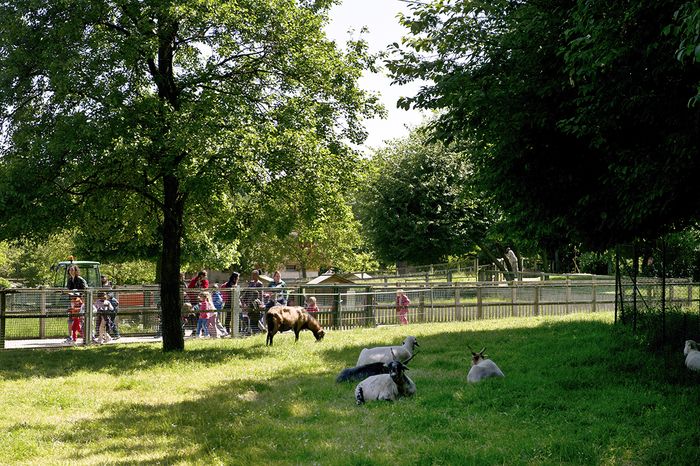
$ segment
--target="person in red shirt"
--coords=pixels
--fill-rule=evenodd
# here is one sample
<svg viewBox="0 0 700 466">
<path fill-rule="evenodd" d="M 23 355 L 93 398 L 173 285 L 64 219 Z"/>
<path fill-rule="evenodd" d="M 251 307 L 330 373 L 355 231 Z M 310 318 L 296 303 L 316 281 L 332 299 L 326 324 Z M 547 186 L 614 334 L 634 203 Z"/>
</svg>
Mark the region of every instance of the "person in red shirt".
<svg viewBox="0 0 700 466">
<path fill-rule="evenodd" d="M 209 282 L 207 278 L 207 271 L 203 270 L 198 272 L 196 276 L 191 279 L 188 285 L 188 288 L 194 288 L 205 289 L 209 288 Z"/>
</svg>

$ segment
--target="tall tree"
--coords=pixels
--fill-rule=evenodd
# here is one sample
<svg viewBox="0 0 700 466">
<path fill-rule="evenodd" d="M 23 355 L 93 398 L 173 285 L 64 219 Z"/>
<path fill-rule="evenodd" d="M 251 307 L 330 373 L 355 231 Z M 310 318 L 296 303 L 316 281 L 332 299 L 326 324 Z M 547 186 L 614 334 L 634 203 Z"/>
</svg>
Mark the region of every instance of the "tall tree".
<svg viewBox="0 0 700 466">
<path fill-rule="evenodd" d="M 20 0 L 0 3 L 0 126 L 3 132 L 0 177 L 0 230 L 4 237 L 41 236 L 66 225 L 89 225 L 89 219 L 105 215 L 105 205 L 118 208 L 107 225 L 126 224 L 127 239 L 141 235 L 160 247 L 160 277 L 163 313 L 163 348 L 167 351 L 185 348 L 180 323 L 179 272 L 184 239 L 190 229 L 208 233 L 212 211 L 221 212 L 216 218 L 236 219 L 246 198 L 271 181 L 285 177 L 296 161 L 291 146 L 317 147 L 323 162 L 342 170 L 343 157 L 350 155 L 343 141 L 360 141 L 365 136 L 359 120 L 373 111 L 376 103 L 355 85 L 369 59 L 363 42 L 354 42 L 345 54 L 324 36 L 323 29 L 332 0 L 243 0 L 238 2 L 194 0 L 65 0 Z"/>
<path fill-rule="evenodd" d="M 460 143 L 474 164 L 478 180 L 523 231 L 550 249 L 577 242 L 600 248 L 639 236 L 653 236 L 696 220 L 700 217 L 700 201 L 691 192 L 700 161 L 700 109 L 686 106 L 698 82 L 698 66 L 676 61 L 677 40 L 663 34 L 664 25 L 671 23 L 682 1 L 647 2 L 640 0 L 618 3 L 598 1 L 451 1 L 413 2 L 413 13 L 401 19 L 410 32 L 401 45 L 395 44 L 389 66 L 398 82 L 425 79 L 435 82 L 401 105 L 442 110 L 435 128 L 439 138 Z"/>
<path fill-rule="evenodd" d="M 446 261 L 448 255 L 459 255 L 471 252 L 478 246 L 485 249 L 487 234 L 499 216 L 480 195 L 471 182 L 471 166 L 463 157 L 440 142 L 429 142 L 423 131 L 415 130 L 406 139 L 394 141 L 386 148 L 376 152 L 368 165 L 367 177 L 358 204 L 360 217 L 378 258 L 386 263 L 404 262 L 410 264 L 426 264 Z"/>
</svg>

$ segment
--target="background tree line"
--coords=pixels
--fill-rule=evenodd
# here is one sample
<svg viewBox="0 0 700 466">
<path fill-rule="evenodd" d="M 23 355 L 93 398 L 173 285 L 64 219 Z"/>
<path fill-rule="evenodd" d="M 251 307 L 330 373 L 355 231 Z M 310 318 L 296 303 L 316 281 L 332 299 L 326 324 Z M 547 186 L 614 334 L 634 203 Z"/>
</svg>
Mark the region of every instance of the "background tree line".
<svg viewBox="0 0 700 466">
<path fill-rule="evenodd" d="M 371 268 L 374 264 L 435 263 L 474 252 L 495 263 L 509 245 L 521 255 L 540 258 L 545 267 L 582 268 L 586 252 L 600 258 L 616 244 L 637 241 L 650 243 L 669 234 L 685 235 L 682 243 L 697 256 L 696 226 L 700 213 L 700 198 L 694 193 L 700 153 L 700 39 L 700 15 L 697 3 L 667 0 L 656 2 L 450 1 L 414 2 L 411 14 L 399 18 L 408 31 L 402 43 L 391 45 L 384 63 L 398 84 L 421 78 L 430 83 L 398 105 L 436 111 L 435 119 L 403 141 L 395 141 L 366 160 L 350 147 L 364 139 L 362 119 L 382 112 L 375 97 L 358 89 L 357 81 L 363 70 L 377 67 L 363 40 L 350 41 L 343 49 L 325 38 L 323 28 L 332 0 L 282 0 L 195 3 L 189 1 L 55 2 L 21 0 L 0 4 L 0 230 L 7 257 L 17 257 L 17 244 L 58 244 L 53 238 L 63 238 L 78 256 L 119 264 L 147 260 L 163 290 L 164 349 L 180 349 L 178 273 L 182 268 L 273 266 L 293 258 L 303 270 Z"/>
</svg>

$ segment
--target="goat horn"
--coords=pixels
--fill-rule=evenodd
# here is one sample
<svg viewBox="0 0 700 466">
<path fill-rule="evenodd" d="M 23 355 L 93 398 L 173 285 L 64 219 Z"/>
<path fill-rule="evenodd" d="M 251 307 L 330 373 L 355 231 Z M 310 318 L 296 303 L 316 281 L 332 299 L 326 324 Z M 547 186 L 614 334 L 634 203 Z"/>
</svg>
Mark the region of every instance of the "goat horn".
<svg viewBox="0 0 700 466">
<path fill-rule="evenodd" d="M 472 346 L 467 345 L 468 348 L 472 354 L 473 355 L 475 356 L 477 353 L 475 352 L 474 351 L 471 347 Z"/>
<path fill-rule="evenodd" d="M 485 353 L 486 347 L 483 347 L 481 351 L 478 353 L 483 356 L 484 351 Z"/>
</svg>

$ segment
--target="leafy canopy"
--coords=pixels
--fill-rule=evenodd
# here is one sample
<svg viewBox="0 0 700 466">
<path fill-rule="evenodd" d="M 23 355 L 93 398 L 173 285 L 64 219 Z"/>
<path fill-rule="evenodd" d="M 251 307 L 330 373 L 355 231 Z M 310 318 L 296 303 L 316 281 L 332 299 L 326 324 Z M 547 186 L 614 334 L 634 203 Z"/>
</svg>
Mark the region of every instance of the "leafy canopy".
<svg viewBox="0 0 700 466">
<path fill-rule="evenodd" d="M 583 242 L 598 249 L 639 236 L 655 236 L 668 230 L 677 229 L 700 218 L 700 200 L 692 191 L 698 169 L 700 108 L 686 106 L 698 83 L 698 64 L 676 60 L 677 39 L 663 34 L 664 26 L 674 21 L 674 13 L 687 2 L 675 1 L 610 3 L 601 1 L 437 1 L 412 3 L 412 13 L 400 19 L 409 32 L 401 44 L 394 44 L 388 65 L 397 83 L 420 79 L 433 81 L 415 96 L 401 101 L 401 105 L 442 110 L 434 128 L 437 138 L 457 142 L 474 164 L 476 179 L 483 190 L 489 192 L 525 236 L 537 238 L 544 247 Z"/>
<path fill-rule="evenodd" d="M 377 151 L 368 163 L 368 175 L 358 203 L 361 219 L 378 258 L 386 263 L 405 262 L 412 264 L 425 264 L 443 262 L 451 255 L 460 255 L 473 251 L 477 244 L 481 243 L 497 217 L 472 184 L 470 164 L 459 154 L 440 142 L 429 142 L 423 131 L 416 130 L 407 138 L 395 141 L 386 148 Z"/>
<path fill-rule="evenodd" d="M 237 238 L 253 220 L 245 214 L 270 184 L 291 176 L 302 154 L 319 157 L 317 163 L 342 172 L 355 157 L 345 143 L 361 141 L 365 135 L 360 120 L 376 110 L 376 99 L 363 93 L 355 83 L 371 60 L 362 41 L 352 42 L 345 53 L 324 37 L 323 28 L 331 1 L 282 0 L 200 1 L 19 0 L 0 3 L 0 122 L 3 133 L 0 175 L 0 234 L 4 238 L 41 238 L 58 229 L 74 225 L 84 230 L 95 251 L 115 251 L 126 245 L 123 255 L 159 255 L 165 349 L 183 349 L 180 325 L 179 271 L 184 252 L 199 260 L 216 245 L 214 258 L 222 263 L 235 258 L 236 253 L 221 243 L 236 244 Z"/>
</svg>

